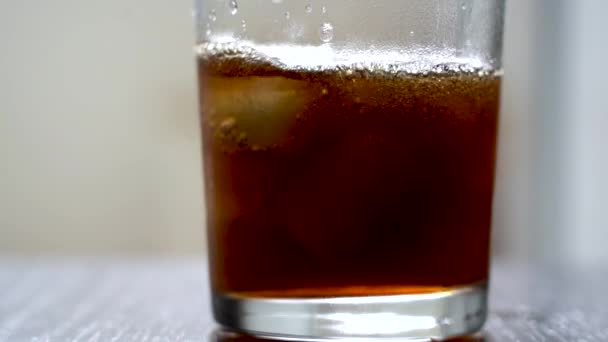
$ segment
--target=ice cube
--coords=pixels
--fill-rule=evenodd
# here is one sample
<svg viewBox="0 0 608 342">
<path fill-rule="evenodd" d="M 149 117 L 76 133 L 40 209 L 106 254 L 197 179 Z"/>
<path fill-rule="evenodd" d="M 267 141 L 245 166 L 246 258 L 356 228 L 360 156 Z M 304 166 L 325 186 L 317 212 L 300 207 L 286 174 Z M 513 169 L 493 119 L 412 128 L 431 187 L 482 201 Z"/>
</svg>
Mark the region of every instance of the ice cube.
<svg viewBox="0 0 608 342">
<path fill-rule="evenodd" d="M 308 82 L 280 77 L 211 77 L 202 86 L 202 99 L 203 117 L 209 124 L 214 134 L 223 138 L 223 143 L 244 144 L 255 150 L 263 149 L 280 144 L 288 138 L 291 130 L 296 123 L 298 118 L 315 99 L 319 95 L 318 87 Z"/>
</svg>

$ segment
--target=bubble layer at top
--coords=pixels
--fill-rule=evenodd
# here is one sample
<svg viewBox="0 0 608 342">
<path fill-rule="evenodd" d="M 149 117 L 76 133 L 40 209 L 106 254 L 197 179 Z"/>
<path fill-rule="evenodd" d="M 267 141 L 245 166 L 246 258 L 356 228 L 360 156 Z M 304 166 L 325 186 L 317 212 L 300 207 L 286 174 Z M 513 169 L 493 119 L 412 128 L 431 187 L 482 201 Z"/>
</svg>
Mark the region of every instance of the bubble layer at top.
<svg viewBox="0 0 608 342">
<path fill-rule="evenodd" d="M 282 70 L 303 71 L 319 71 L 340 69 L 377 71 L 412 74 L 445 73 L 475 73 L 480 75 L 501 75 L 502 71 L 491 67 L 490 63 L 485 63 L 481 58 L 465 57 L 460 56 L 452 50 L 435 49 L 426 47 L 415 47 L 406 49 L 378 48 L 365 50 L 344 48 L 337 49 L 328 44 L 318 45 L 308 45 L 268 44 L 262 45 L 244 41 L 237 42 L 213 43 L 204 43 L 195 47 L 195 52 L 200 59 L 219 59 L 227 61 L 231 59 L 247 60 L 255 64 L 271 66 Z"/>
</svg>

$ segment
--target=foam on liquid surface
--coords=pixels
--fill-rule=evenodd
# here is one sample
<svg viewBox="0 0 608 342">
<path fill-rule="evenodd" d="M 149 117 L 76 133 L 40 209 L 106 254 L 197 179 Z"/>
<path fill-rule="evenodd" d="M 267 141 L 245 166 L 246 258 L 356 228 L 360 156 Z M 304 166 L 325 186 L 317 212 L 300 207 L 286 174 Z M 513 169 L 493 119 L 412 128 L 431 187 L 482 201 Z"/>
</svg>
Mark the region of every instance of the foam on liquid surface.
<svg viewBox="0 0 608 342">
<path fill-rule="evenodd" d="M 334 70 L 347 68 L 359 70 L 392 72 L 397 73 L 419 74 L 449 72 L 491 74 L 497 75 L 501 72 L 494 69 L 480 58 L 472 57 L 460 57 L 456 51 L 449 49 L 440 49 L 428 47 L 411 47 L 407 49 L 385 48 L 371 48 L 367 50 L 351 49 L 347 48 L 337 49 L 328 44 L 318 45 L 295 45 L 279 44 L 258 45 L 247 41 L 238 43 L 231 42 L 223 43 L 206 43 L 198 46 L 194 49 L 200 59 L 236 59 L 248 61 L 254 63 L 268 64 L 283 70 L 306 71 Z"/>
</svg>

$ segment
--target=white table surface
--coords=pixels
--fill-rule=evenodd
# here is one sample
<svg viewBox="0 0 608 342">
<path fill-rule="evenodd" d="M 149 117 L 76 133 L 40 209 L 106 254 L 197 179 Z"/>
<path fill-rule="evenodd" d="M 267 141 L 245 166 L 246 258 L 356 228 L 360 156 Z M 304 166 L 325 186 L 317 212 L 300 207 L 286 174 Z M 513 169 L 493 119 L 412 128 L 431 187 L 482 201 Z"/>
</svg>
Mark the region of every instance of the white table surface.
<svg viewBox="0 0 608 342">
<path fill-rule="evenodd" d="M 0 258 L 0 342 L 108 341 L 119 342 L 141 341 L 160 342 L 210 341 L 210 334 L 215 328 L 211 319 L 205 261 L 196 259 L 86 260 L 71 259 L 51 260 L 21 260 Z M 484 332 L 486 341 L 503 342 L 518 341 L 585 342 L 608 341 L 608 268 L 601 270 L 572 270 L 556 268 L 536 268 L 497 263 L 493 268 L 491 287 L 491 315 Z"/>
</svg>

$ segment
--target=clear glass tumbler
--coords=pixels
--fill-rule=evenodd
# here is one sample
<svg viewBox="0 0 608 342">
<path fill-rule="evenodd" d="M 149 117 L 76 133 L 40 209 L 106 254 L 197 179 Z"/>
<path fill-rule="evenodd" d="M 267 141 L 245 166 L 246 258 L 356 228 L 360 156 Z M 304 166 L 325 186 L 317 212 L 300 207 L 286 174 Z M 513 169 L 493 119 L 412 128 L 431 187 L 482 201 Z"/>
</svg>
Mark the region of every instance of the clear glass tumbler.
<svg viewBox="0 0 608 342">
<path fill-rule="evenodd" d="M 501 58 L 504 0 L 197 0 L 197 48 L 210 266 L 214 316 L 220 324 L 231 329 L 261 335 L 289 338 L 336 339 L 371 338 L 446 338 L 479 331 L 486 317 L 489 244 L 501 71 Z"/>
</svg>

